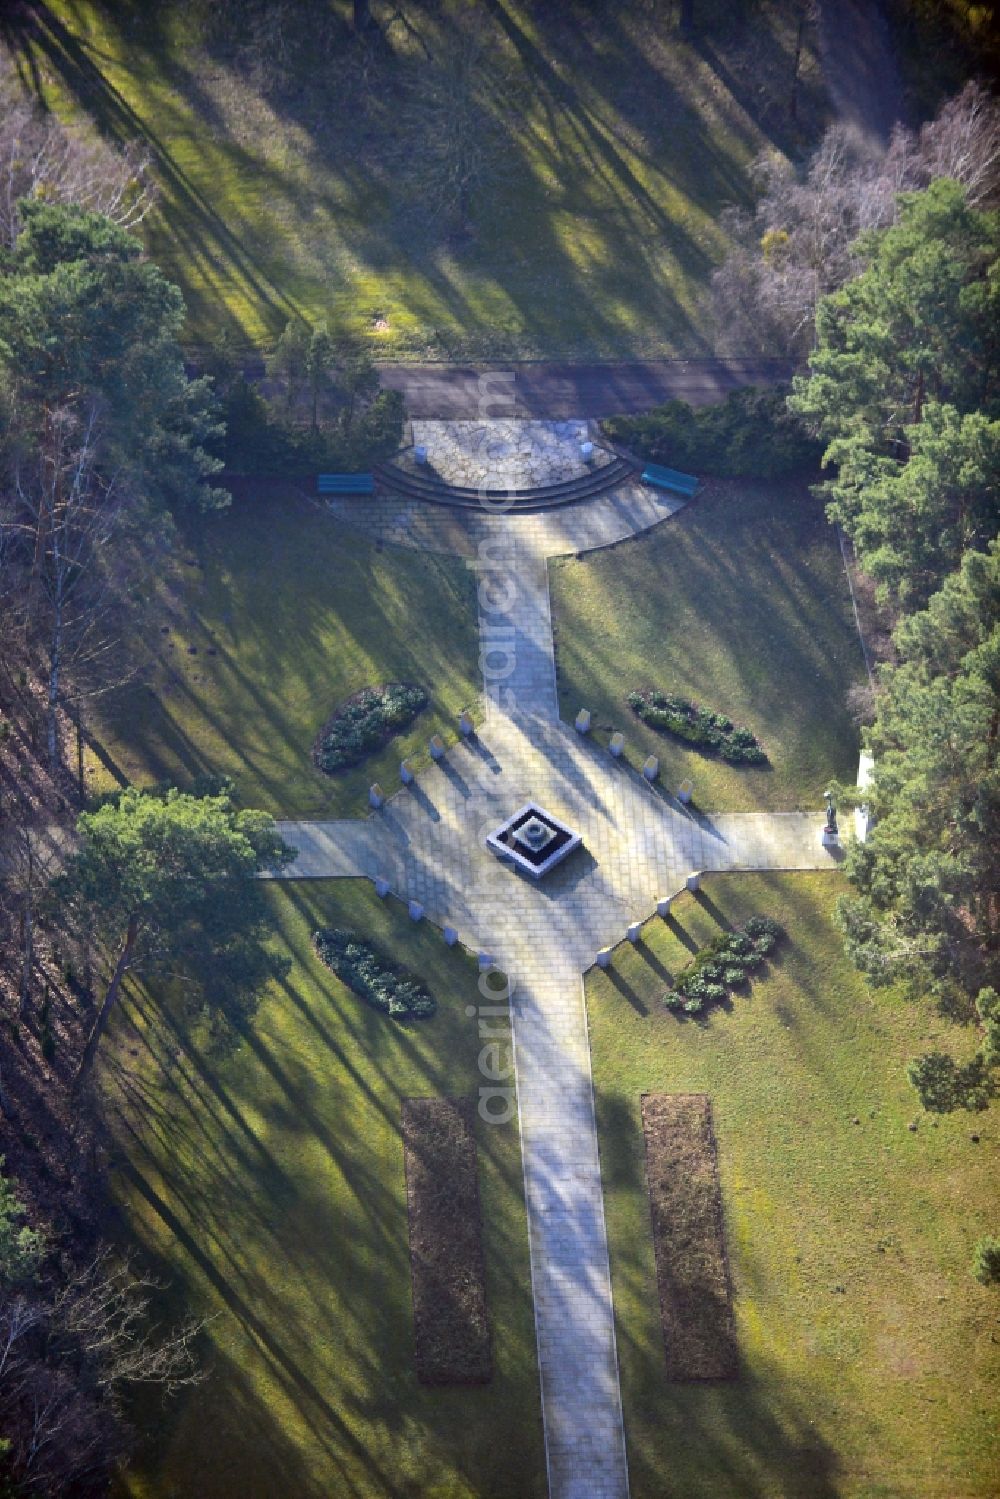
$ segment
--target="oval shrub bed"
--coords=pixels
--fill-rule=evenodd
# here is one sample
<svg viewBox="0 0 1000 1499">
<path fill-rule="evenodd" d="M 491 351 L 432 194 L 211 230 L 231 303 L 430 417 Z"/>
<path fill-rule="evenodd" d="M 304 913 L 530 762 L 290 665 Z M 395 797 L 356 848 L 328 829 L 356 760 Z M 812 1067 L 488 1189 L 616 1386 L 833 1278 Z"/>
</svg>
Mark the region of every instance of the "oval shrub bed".
<svg viewBox="0 0 1000 1499">
<path fill-rule="evenodd" d="M 363 688 L 340 704 L 317 736 L 313 750 L 314 763 L 327 774 L 357 764 L 408 726 L 427 705 L 427 696 L 422 688 L 404 683 L 387 683 Z"/>
<path fill-rule="evenodd" d="M 391 963 L 373 946 L 353 932 L 339 929 L 320 929 L 313 933 L 313 945 L 320 960 L 336 974 L 350 989 L 374 1008 L 395 1018 L 428 1018 L 436 1012 L 436 1001 L 419 979 L 410 972 Z"/>
<path fill-rule="evenodd" d="M 734 723 L 728 716 L 707 710 L 691 700 L 654 690 L 628 693 L 627 701 L 637 716 L 652 727 L 672 734 L 701 748 L 715 751 L 731 763 L 758 764 L 766 763 L 767 755 L 751 729 Z"/>
<path fill-rule="evenodd" d="M 679 976 L 673 988 L 664 995 L 664 1003 L 668 1008 L 690 1014 L 699 1013 L 706 1005 L 723 1000 L 733 990 L 742 986 L 765 961 L 783 934 L 780 924 L 768 916 L 750 917 L 741 930 L 721 935 L 699 952 Z"/>
</svg>

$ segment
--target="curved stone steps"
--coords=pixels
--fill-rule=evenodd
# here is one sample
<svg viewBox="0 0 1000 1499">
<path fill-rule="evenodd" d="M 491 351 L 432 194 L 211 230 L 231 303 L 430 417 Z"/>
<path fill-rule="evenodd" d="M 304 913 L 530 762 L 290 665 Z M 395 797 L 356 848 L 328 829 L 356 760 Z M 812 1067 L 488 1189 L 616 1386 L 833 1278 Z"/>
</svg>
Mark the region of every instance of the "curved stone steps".
<svg viewBox="0 0 1000 1499">
<path fill-rule="evenodd" d="M 458 508 L 475 509 L 504 504 L 506 512 L 531 513 L 595 497 L 610 491 L 635 476 L 638 470 L 634 464 L 617 455 L 610 462 L 576 477 L 555 484 L 518 490 L 493 490 L 449 485 L 442 480 L 408 473 L 392 462 L 375 466 L 374 472 L 378 487 L 395 495 Z"/>
</svg>

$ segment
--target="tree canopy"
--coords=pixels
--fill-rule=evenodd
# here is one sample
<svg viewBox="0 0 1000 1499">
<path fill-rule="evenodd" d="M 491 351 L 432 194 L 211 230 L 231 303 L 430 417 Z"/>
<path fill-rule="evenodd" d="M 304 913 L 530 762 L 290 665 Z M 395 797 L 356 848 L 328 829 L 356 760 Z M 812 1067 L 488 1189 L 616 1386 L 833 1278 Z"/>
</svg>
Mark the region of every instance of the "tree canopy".
<svg viewBox="0 0 1000 1499">
<path fill-rule="evenodd" d="M 187 379 L 179 341 L 185 313 L 180 293 L 142 253 L 139 242 L 111 219 L 76 206 L 35 201 L 20 205 L 21 230 L 0 281 L 0 369 L 15 401 L 20 456 L 42 450 L 53 412 L 70 410 L 81 424 L 85 412 L 98 413 L 102 468 L 128 474 L 138 494 L 159 503 L 212 509 L 229 502 L 228 495 L 204 482 L 222 466 L 201 444 L 219 431 L 209 381 Z"/>
<path fill-rule="evenodd" d="M 293 857 L 276 832 L 272 818 L 260 811 L 235 809 L 228 791 L 201 797 L 171 789 L 162 794 L 128 789 L 94 812 L 82 814 L 78 820 L 79 843 L 54 891 L 78 926 L 95 926 L 118 958 L 80 1071 L 86 1073 L 126 973 L 137 968 L 182 982 L 187 995 L 219 1017 L 234 1020 L 246 1014 L 264 982 L 283 968 L 279 958 L 265 945 L 266 915 L 257 874 L 282 867 Z"/>
<path fill-rule="evenodd" d="M 823 459 L 836 470 L 826 487 L 829 517 L 843 526 L 854 542 L 861 562 L 891 598 L 909 608 L 920 607 L 959 564 L 967 547 L 984 547 L 996 532 L 1000 513 L 996 462 L 1000 446 L 1000 394 L 995 377 L 1000 346 L 1000 214 L 970 208 L 959 185 L 941 179 L 923 193 L 902 195 L 899 224 L 863 239 L 859 245 L 869 264 L 858 277 L 819 303 L 816 348 L 810 359 L 810 375 L 797 378 L 790 406 L 813 426 L 827 445 Z"/>
</svg>

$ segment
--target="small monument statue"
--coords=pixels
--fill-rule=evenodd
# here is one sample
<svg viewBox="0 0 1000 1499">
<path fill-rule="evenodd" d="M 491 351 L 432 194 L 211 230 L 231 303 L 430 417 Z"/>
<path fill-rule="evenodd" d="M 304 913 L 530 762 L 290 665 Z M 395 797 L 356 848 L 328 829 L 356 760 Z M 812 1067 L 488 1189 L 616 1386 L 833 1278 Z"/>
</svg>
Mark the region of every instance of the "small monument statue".
<svg viewBox="0 0 1000 1499">
<path fill-rule="evenodd" d="M 833 799 L 833 791 L 829 789 L 825 792 L 826 814 L 826 825 L 824 831 L 827 835 L 836 837 L 839 832 L 837 820 L 837 809 Z"/>
</svg>

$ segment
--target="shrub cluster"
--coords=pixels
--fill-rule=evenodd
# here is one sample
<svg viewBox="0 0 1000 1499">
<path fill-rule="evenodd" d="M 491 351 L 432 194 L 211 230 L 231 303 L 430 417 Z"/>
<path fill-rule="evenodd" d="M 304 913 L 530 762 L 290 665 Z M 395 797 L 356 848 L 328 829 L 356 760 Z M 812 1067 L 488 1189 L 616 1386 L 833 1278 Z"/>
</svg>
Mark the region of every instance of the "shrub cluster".
<svg viewBox="0 0 1000 1499">
<path fill-rule="evenodd" d="M 313 944 L 318 956 L 350 989 L 374 1008 L 395 1018 L 428 1018 L 436 1012 L 436 1001 L 419 979 L 405 970 L 390 963 L 371 945 L 350 931 L 337 929 L 320 929 L 313 933 Z"/>
<path fill-rule="evenodd" d="M 715 476 L 770 479 L 819 466 L 821 446 L 807 435 L 800 421 L 787 409 L 785 388 L 761 389 L 747 387 L 731 392 L 724 401 L 696 409 L 677 399 L 640 414 L 608 418 L 603 425 L 605 433 L 650 461 Z"/>
<path fill-rule="evenodd" d="M 399 391 L 379 391 L 369 406 L 350 423 L 340 419 L 315 431 L 290 421 L 249 382 L 239 377 L 226 393 L 223 410 L 226 432 L 219 453 L 227 470 L 240 474 L 301 477 L 320 472 L 360 472 L 393 455 L 401 445 L 403 422 L 403 401 Z"/>
<path fill-rule="evenodd" d="M 723 1000 L 729 992 L 742 986 L 770 954 L 782 934 L 781 926 L 769 916 L 750 917 L 740 931 L 721 935 L 703 949 L 680 975 L 673 988 L 664 995 L 664 1002 L 669 1009 L 690 1014 L 698 1013 L 707 1005 Z"/>
<path fill-rule="evenodd" d="M 766 763 L 767 756 L 754 734 L 747 728 L 736 724 L 725 715 L 712 712 L 687 699 L 655 690 L 641 692 L 635 691 L 628 694 L 627 701 L 635 713 L 645 722 L 656 729 L 668 731 L 694 745 L 716 751 L 726 760 L 734 763 L 753 764 Z"/>
<path fill-rule="evenodd" d="M 362 689 L 338 707 L 317 738 L 314 748 L 314 760 L 318 767 L 328 773 L 357 764 L 373 751 L 410 724 L 426 705 L 427 697 L 422 688 L 402 683 L 388 683 Z"/>
</svg>

